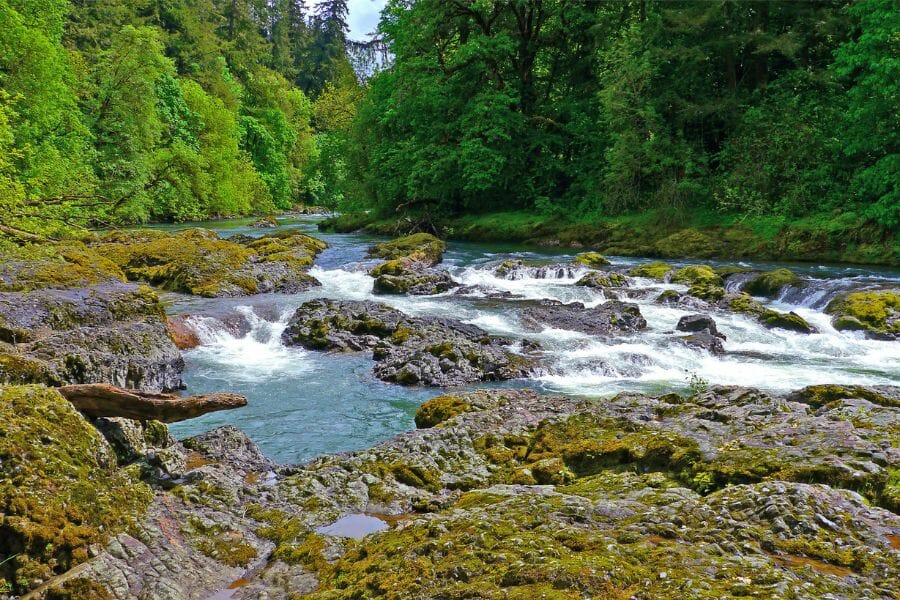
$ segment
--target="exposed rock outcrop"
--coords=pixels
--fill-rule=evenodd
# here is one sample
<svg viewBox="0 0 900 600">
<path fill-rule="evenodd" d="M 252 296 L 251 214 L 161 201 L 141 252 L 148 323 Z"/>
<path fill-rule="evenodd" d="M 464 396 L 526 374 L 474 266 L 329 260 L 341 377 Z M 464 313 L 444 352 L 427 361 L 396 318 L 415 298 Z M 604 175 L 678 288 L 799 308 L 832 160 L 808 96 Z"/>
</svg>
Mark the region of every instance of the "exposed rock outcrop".
<svg viewBox="0 0 900 600">
<path fill-rule="evenodd" d="M 689 397 L 624 393 L 602 402 L 515 390 L 478 391 L 433 399 L 422 407 L 416 421 L 423 427 L 367 450 L 319 458 L 301 467 L 274 467 L 237 429 L 223 428 L 185 442 L 187 471 L 177 488 L 160 492 L 130 534 L 120 533 L 77 573 L 79 578 L 119 599 L 147 596 L 166 598 L 205 597 L 236 582 L 232 598 L 351 597 L 379 594 L 391 597 L 431 598 L 445 595 L 531 597 L 540 595 L 670 597 L 688 589 L 714 597 L 745 595 L 771 598 L 788 593 L 797 598 L 846 597 L 890 598 L 900 591 L 897 552 L 900 498 L 895 473 L 900 454 L 890 443 L 900 409 L 891 403 L 900 393 L 894 388 L 832 388 L 805 391 L 783 398 L 740 387 L 717 387 Z M 391 528 L 353 543 L 319 529 L 345 514 L 381 515 Z"/>
<path fill-rule="evenodd" d="M 406 385 L 454 386 L 484 380 L 504 380 L 524 376 L 532 370 L 532 361 L 510 351 L 511 340 L 490 336 L 479 327 L 448 319 L 429 317 L 412 317 L 385 305 L 371 302 L 312 300 L 299 307 L 283 333 L 282 340 L 287 345 L 300 345 L 311 349 L 346 351 L 373 350 L 373 357 L 377 362 L 374 372 L 381 379 Z"/>
<path fill-rule="evenodd" d="M 168 334 L 162 307 L 155 293 L 149 288 L 115 280 L 111 280 L 93 286 L 69 289 L 45 289 L 22 292 L 0 292 L 0 383 L 44 383 L 48 384 L 108 382 L 118 386 L 151 391 L 174 390 L 182 387 L 181 373 L 184 367 L 183 359 Z"/>
<path fill-rule="evenodd" d="M 370 275 L 375 278 L 374 291 L 378 294 L 394 294 L 431 295 L 445 292 L 459 286 L 446 270 L 432 268 L 441 261 L 446 247 L 445 243 L 432 235 L 423 233 L 419 233 L 375 245 L 369 249 L 370 256 L 389 259 L 370 270 Z"/>
<path fill-rule="evenodd" d="M 210 297 L 239 296 L 270 292 L 296 293 L 320 284 L 307 271 L 316 255 L 328 245 L 299 231 L 290 230 L 255 238 L 219 239 L 215 232 L 202 229 L 191 229 L 175 234 L 152 230 L 131 230 L 114 232 L 101 237 L 92 246 L 93 251 L 116 264 L 129 279 L 153 284 L 163 289 Z"/>
</svg>

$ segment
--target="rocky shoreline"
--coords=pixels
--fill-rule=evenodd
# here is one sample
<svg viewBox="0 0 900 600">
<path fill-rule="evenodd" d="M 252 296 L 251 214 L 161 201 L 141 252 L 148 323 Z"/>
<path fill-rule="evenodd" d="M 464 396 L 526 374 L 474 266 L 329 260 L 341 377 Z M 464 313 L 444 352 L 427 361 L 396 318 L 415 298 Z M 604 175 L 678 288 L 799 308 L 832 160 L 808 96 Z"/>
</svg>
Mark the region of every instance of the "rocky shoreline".
<svg viewBox="0 0 900 600">
<path fill-rule="evenodd" d="M 56 389 L 63 384 L 108 383 L 153 393 L 180 389 L 184 364 L 179 349 L 190 343 L 185 323 L 168 321 L 155 291 L 148 286 L 212 297 L 304 290 L 318 283 L 306 272 L 325 243 L 297 232 L 224 240 L 209 232 L 191 230 L 183 233 L 123 232 L 39 252 L 32 249 L 3 257 L 0 276 L 0 598 L 420 598 L 622 598 L 695 597 L 892 598 L 900 594 L 900 388 L 818 385 L 779 395 L 737 386 L 699 386 L 690 393 L 621 393 L 611 398 L 585 399 L 515 389 L 439 392 L 416 413 L 417 428 L 367 450 L 323 456 L 301 465 L 275 465 L 240 430 L 227 426 L 178 442 L 159 421 L 84 416 Z M 526 377 L 542 368 L 533 342 L 497 337 L 455 319 L 411 316 L 379 302 L 319 300 L 303 302 L 287 325 L 282 341 L 318 351 L 371 352 L 374 376 L 392 383 L 441 387 Z M 800 284 L 793 274 L 652 263 L 627 271 L 612 267 L 592 252 L 564 265 L 498 264 L 496 273 L 512 280 L 528 269 L 562 269 L 611 298 L 596 306 L 520 300 L 523 323 L 534 331 L 553 326 L 604 337 L 634 334 L 648 326 L 637 305 L 627 302 L 642 280 L 671 281 L 687 286 L 687 293 L 663 292 L 656 301 L 690 309 L 671 335 L 705 352 L 722 353 L 722 336 L 710 314 L 739 312 L 801 336 L 813 328 L 798 315 L 774 311 L 753 300 Z M 459 286 L 440 264 L 445 245 L 423 234 L 374 246 L 369 254 L 385 261 L 371 270 L 378 292 L 394 294 L 481 293 Z M 836 326 L 883 340 L 900 338 L 900 308 L 896 291 L 875 290 L 841 295 L 828 305 Z"/>
</svg>

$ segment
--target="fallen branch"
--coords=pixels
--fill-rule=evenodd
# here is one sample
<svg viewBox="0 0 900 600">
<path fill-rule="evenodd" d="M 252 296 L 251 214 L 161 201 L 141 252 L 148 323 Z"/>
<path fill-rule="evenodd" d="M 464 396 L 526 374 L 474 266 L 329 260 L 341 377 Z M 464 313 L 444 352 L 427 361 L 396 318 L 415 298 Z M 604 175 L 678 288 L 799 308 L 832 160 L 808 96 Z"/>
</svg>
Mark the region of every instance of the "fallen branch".
<svg viewBox="0 0 900 600">
<path fill-rule="evenodd" d="M 106 384 L 76 384 L 58 388 L 59 393 L 64 397 L 77 409 L 87 416 L 94 417 L 120 417 L 138 420 L 156 420 L 168 423 L 190 419 L 207 413 L 238 408 L 247 405 L 247 397 L 230 393 L 218 393 L 197 396 L 181 397 L 174 394 L 154 393 L 125 389 Z"/>
</svg>

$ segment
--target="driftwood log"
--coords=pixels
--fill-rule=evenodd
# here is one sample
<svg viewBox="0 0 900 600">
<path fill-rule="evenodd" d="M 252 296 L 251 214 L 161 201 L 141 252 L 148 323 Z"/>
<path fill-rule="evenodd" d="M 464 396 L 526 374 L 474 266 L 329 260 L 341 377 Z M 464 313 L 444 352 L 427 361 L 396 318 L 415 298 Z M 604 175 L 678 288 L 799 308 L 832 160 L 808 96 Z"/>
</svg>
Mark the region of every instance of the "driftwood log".
<svg viewBox="0 0 900 600">
<path fill-rule="evenodd" d="M 173 394 L 143 392 L 136 390 L 125 389 L 106 384 L 76 384 L 57 388 L 60 394 L 64 397 L 77 409 L 88 417 L 120 417 L 137 420 L 156 420 L 166 423 L 175 422 L 192 418 L 212 412 L 237 408 L 247 405 L 247 397 L 230 393 L 217 393 L 206 395 L 183 397 Z"/>
</svg>

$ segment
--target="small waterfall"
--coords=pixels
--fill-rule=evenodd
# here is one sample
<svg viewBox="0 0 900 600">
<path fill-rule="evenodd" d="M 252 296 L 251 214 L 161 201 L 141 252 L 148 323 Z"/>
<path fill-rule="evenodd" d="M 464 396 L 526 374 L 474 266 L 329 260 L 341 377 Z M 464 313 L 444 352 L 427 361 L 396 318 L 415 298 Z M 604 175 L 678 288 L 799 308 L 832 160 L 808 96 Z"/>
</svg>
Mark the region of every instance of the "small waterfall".
<svg viewBox="0 0 900 600">
<path fill-rule="evenodd" d="M 540 265 L 532 265 L 516 262 L 511 264 L 507 262 L 494 267 L 493 272 L 499 278 L 510 280 L 524 280 L 528 279 L 545 280 L 576 280 L 589 271 L 585 268 L 563 263 Z"/>
<path fill-rule="evenodd" d="M 304 350 L 282 346 L 280 338 L 293 311 L 283 312 L 275 322 L 260 317 L 250 306 L 238 306 L 235 313 L 244 319 L 246 326 L 237 331 L 220 318 L 208 316 L 191 316 L 185 322 L 196 332 L 201 342 L 200 346 L 186 353 L 187 359 L 214 371 L 223 378 L 242 380 L 259 380 L 278 373 L 295 374 L 307 371 L 309 367 L 303 362 Z M 234 319 L 229 315 L 229 322 Z"/>
<path fill-rule="evenodd" d="M 731 293 L 739 293 L 745 283 L 758 276 L 759 272 L 740 272 L 728 276 L 725 280 L 725 290 Z"/>
</svg>

